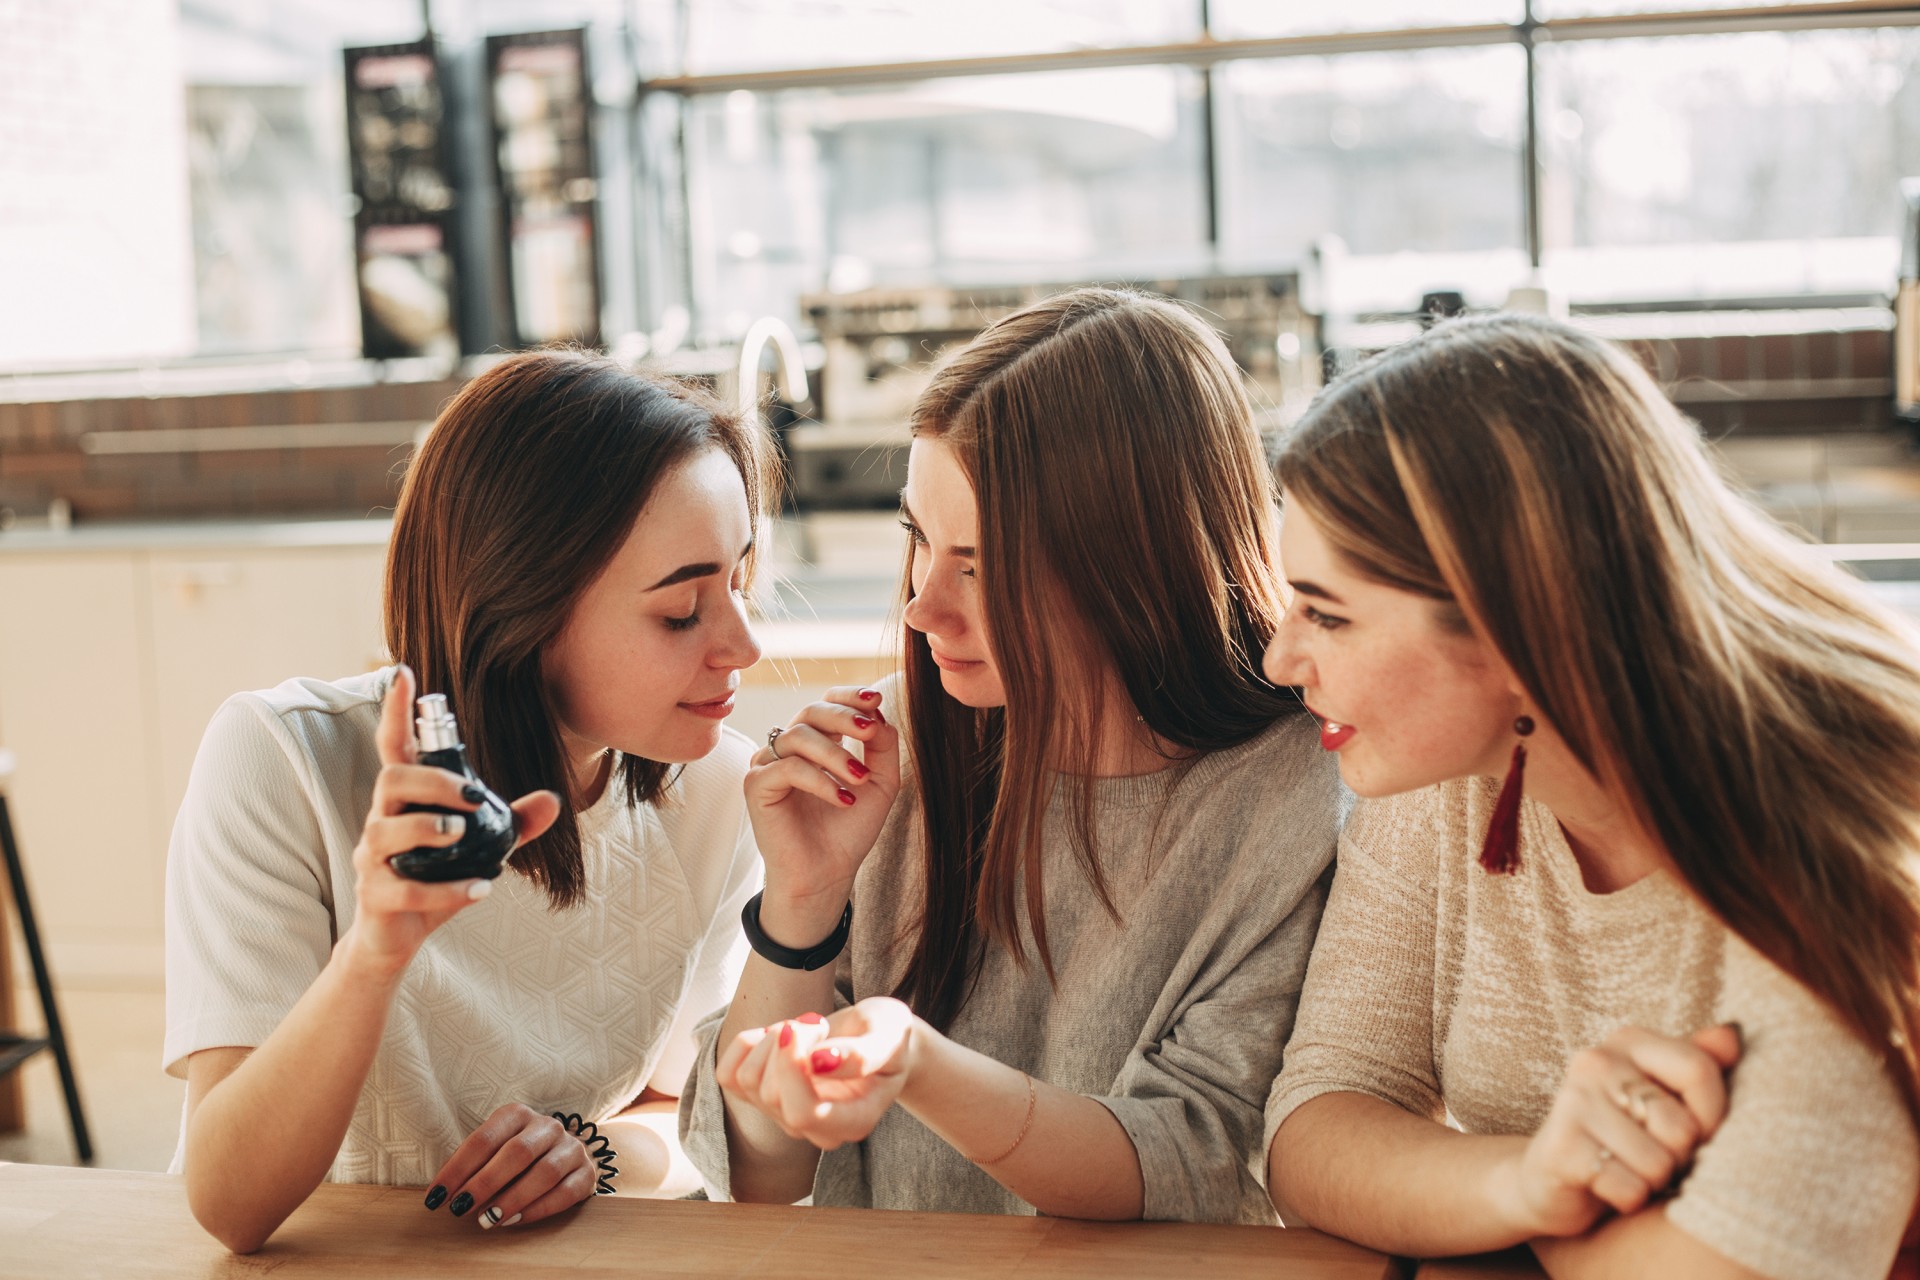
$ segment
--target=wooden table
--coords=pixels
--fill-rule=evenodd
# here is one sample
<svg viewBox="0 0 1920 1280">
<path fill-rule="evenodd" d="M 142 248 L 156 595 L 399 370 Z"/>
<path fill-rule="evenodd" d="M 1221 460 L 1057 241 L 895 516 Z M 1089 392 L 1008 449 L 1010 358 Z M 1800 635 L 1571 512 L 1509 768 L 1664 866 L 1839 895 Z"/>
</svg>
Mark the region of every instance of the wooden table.
<svg viewBox="0 0 1920 1280">
<path fill-rule="evenodd" d="M 531 1228 L 481 1231 L 475 1221 L 423 1210 L 420 1190 L 323 1184 L 257 1254 L 236 1258 L 202 1231 L 190 1215 L 181 1179 L 159 1174 L 0 1164 L 0 1276 L 161 1280 L 266 1275 L 285 1280 L 313 1277 L 551 1276 L 629 1280 L 637 1275 L 766 1280 L 890 1280 L 894 1277 L 1070 1277 L 1082 1280 L 1180 1280 L 1195 1275 L 1217 1280 L 1406 1280 L 1406 1264 L 1312 1231 L 1180 1224 L 1095 1224 L 1067 1220 L 656 1201 L 607 1197 Z"/>
</svg>

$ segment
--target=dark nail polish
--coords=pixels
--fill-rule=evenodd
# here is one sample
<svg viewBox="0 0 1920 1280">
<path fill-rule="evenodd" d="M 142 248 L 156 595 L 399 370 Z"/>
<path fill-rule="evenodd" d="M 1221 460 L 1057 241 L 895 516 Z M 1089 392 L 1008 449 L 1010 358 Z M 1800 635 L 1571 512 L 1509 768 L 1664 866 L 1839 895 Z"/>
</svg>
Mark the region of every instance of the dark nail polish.
<svg viewBox="0 0 1920 1280">
<path fill-rule="evenodd" d="M 844 1060 L 840 1051 L 830 1048 L 817 1049 L 811 1056 L 810 1065 L 814 1074 L 829 1074 L 838 1069 Z"/>
<path fill-rule="evenodd" d="M 481 804 L 487 800 L 487 793 L 483 788 L 469 784 L 464 786 L 461 793 L 463 799 L 470 803 Z"/>
<path fill-rule="evenodd" d="M 873 727 L 875 722 L 871 719 L 867 717 L 857 715 L 852 718 L 854 726 L 862 731 Z"/>
<path fill-rule="evenodd" d="M 446 1201 L 448 1193 L 446 1188 L 441 1185 L 435 1185 L 429 1192 L 425 1198 L 425 1207 L 429 1210 L 436 1210 Z"/>
<path fill-rule="evenodd" d="M 848 771 L 855 779 L 866 779 L 872 771 L 865 764 L 857 759 L 849 759 L 847 766 Z"/>
<path fill-rule="evenodd" d="M 844 788 L 840 788 L 837 793 L 839 798 L 844 805 L 851 806 L 856 803 L 856 798 L 854 794 Z"/>
<path fill-rule="evenodd" d="M 819 1013 L 811 1011 L 798 1016 L 794 1021 L 804 1025 L 818 1025 L 826 1020 Z"/>
<path fill-rule="evenodd" d="M 449 1208 L 452 1215 L 456 1217 L 464 1215 L 474 1205 L 474 1196 L 464 1191 L 454 1198 Z"/>
</svg>

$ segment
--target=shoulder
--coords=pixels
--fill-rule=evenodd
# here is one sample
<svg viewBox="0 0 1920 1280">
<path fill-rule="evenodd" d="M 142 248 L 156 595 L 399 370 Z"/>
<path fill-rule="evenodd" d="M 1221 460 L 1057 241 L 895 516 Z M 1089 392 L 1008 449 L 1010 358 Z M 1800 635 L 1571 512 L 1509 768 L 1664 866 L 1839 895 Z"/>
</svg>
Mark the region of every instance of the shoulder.
<svg viewBox="0 0 1920 1280">
<path fill-rule="evenodd" d="M 1477 838 L 1483 832 L 1498 786 L 1494 780 L 1475 777 L 1455 779 L 1412 791 L 1358 800 L 1340 838 L 1340 856 L 1343 866 L 1350 862 L 1424 884 L 1434 884 L 1443 866 L 1466 865 Z"/>
<path fill-rule="evenodd" d="M 337 681 L 297 678 L 268 689 L 237 693 L 226 700 L 211 718 L 195 770 L 213 769 L 236 772 L 242 778 L 256 770 L 292 769 L 328 777 L 361 771 L 360 766 L 378 757 L 373 735 L 379 719 L 380 704 L 392 675 L 389 668 Z"/>
</svg>

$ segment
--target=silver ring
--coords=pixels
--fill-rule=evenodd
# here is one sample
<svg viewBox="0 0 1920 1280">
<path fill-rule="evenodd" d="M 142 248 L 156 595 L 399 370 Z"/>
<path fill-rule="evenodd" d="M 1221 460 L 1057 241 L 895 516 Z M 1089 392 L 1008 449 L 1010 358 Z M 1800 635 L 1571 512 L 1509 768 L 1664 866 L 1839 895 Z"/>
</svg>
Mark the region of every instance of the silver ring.
<svg viewBox="0 0 1920 1280">
<path fill-rule="evenodd" d="M 783 759 L 777 748 L 777 738 L 786 731 L 785 726 L 777 726 L 769 730 L 766 740 L 768 749 L 775 760 Z"/>
<path fill-rule="evenodd" d="M 1605 1146 L 1596 1144 L 1596 1150 L 1593 1173 L 1590 1178 L 1590 1182 L 1599 1178 L 1604 1171 L 1607 1165 L 1614 1157 L 1613 1153 Z"/>
<path fill-rule="evenodd" d="M 464 828 L 465 820 L 457 815 L 445 813 L 435 815 L 435 831 L 441 835 L 451 834 Z"/>
</svg>

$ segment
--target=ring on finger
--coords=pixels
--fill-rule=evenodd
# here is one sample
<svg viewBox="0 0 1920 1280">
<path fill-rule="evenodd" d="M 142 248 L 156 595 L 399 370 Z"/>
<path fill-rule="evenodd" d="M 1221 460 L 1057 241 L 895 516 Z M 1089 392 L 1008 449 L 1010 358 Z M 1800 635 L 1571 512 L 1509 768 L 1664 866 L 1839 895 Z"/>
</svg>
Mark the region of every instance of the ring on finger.
<svg viewBox="0 0 1920 1280">
<path fill-rule="evenodd" d="M 1616 1107 L 1624 1112 L 1636 1123 L 1644 1126 L 1648 1121 L 1650 1099 L 1658 1095 L 1658 1090 L 1643 1082 L 1637 1081 L 1617 1089 L 1612 1095 L 1611 1099 Z"/>
<path fill-rule="evenodd" d="M 1604 1145 L 1596 1144 L 1596 1148 L 1593 1169 L 1589 1182 L 1597 1180 L 1603 1173 L 1614 1157 L 1612 1151 Z"/>
<path fill-rule="evenodd" d="M 774 726 L 767 734 L 766 741 L 768 749 L 775 760 L 783 759 L 777 747 L 777 740 L 786 730 L 784 726 Z"/>
<path fill-rule="evenodd" d="M 435 815 L 435 830 L 437 834 L 444 835 L 452 834 L 464 828 L 465 820 L 453 814 L 441 813 Z"/>
</svg>

